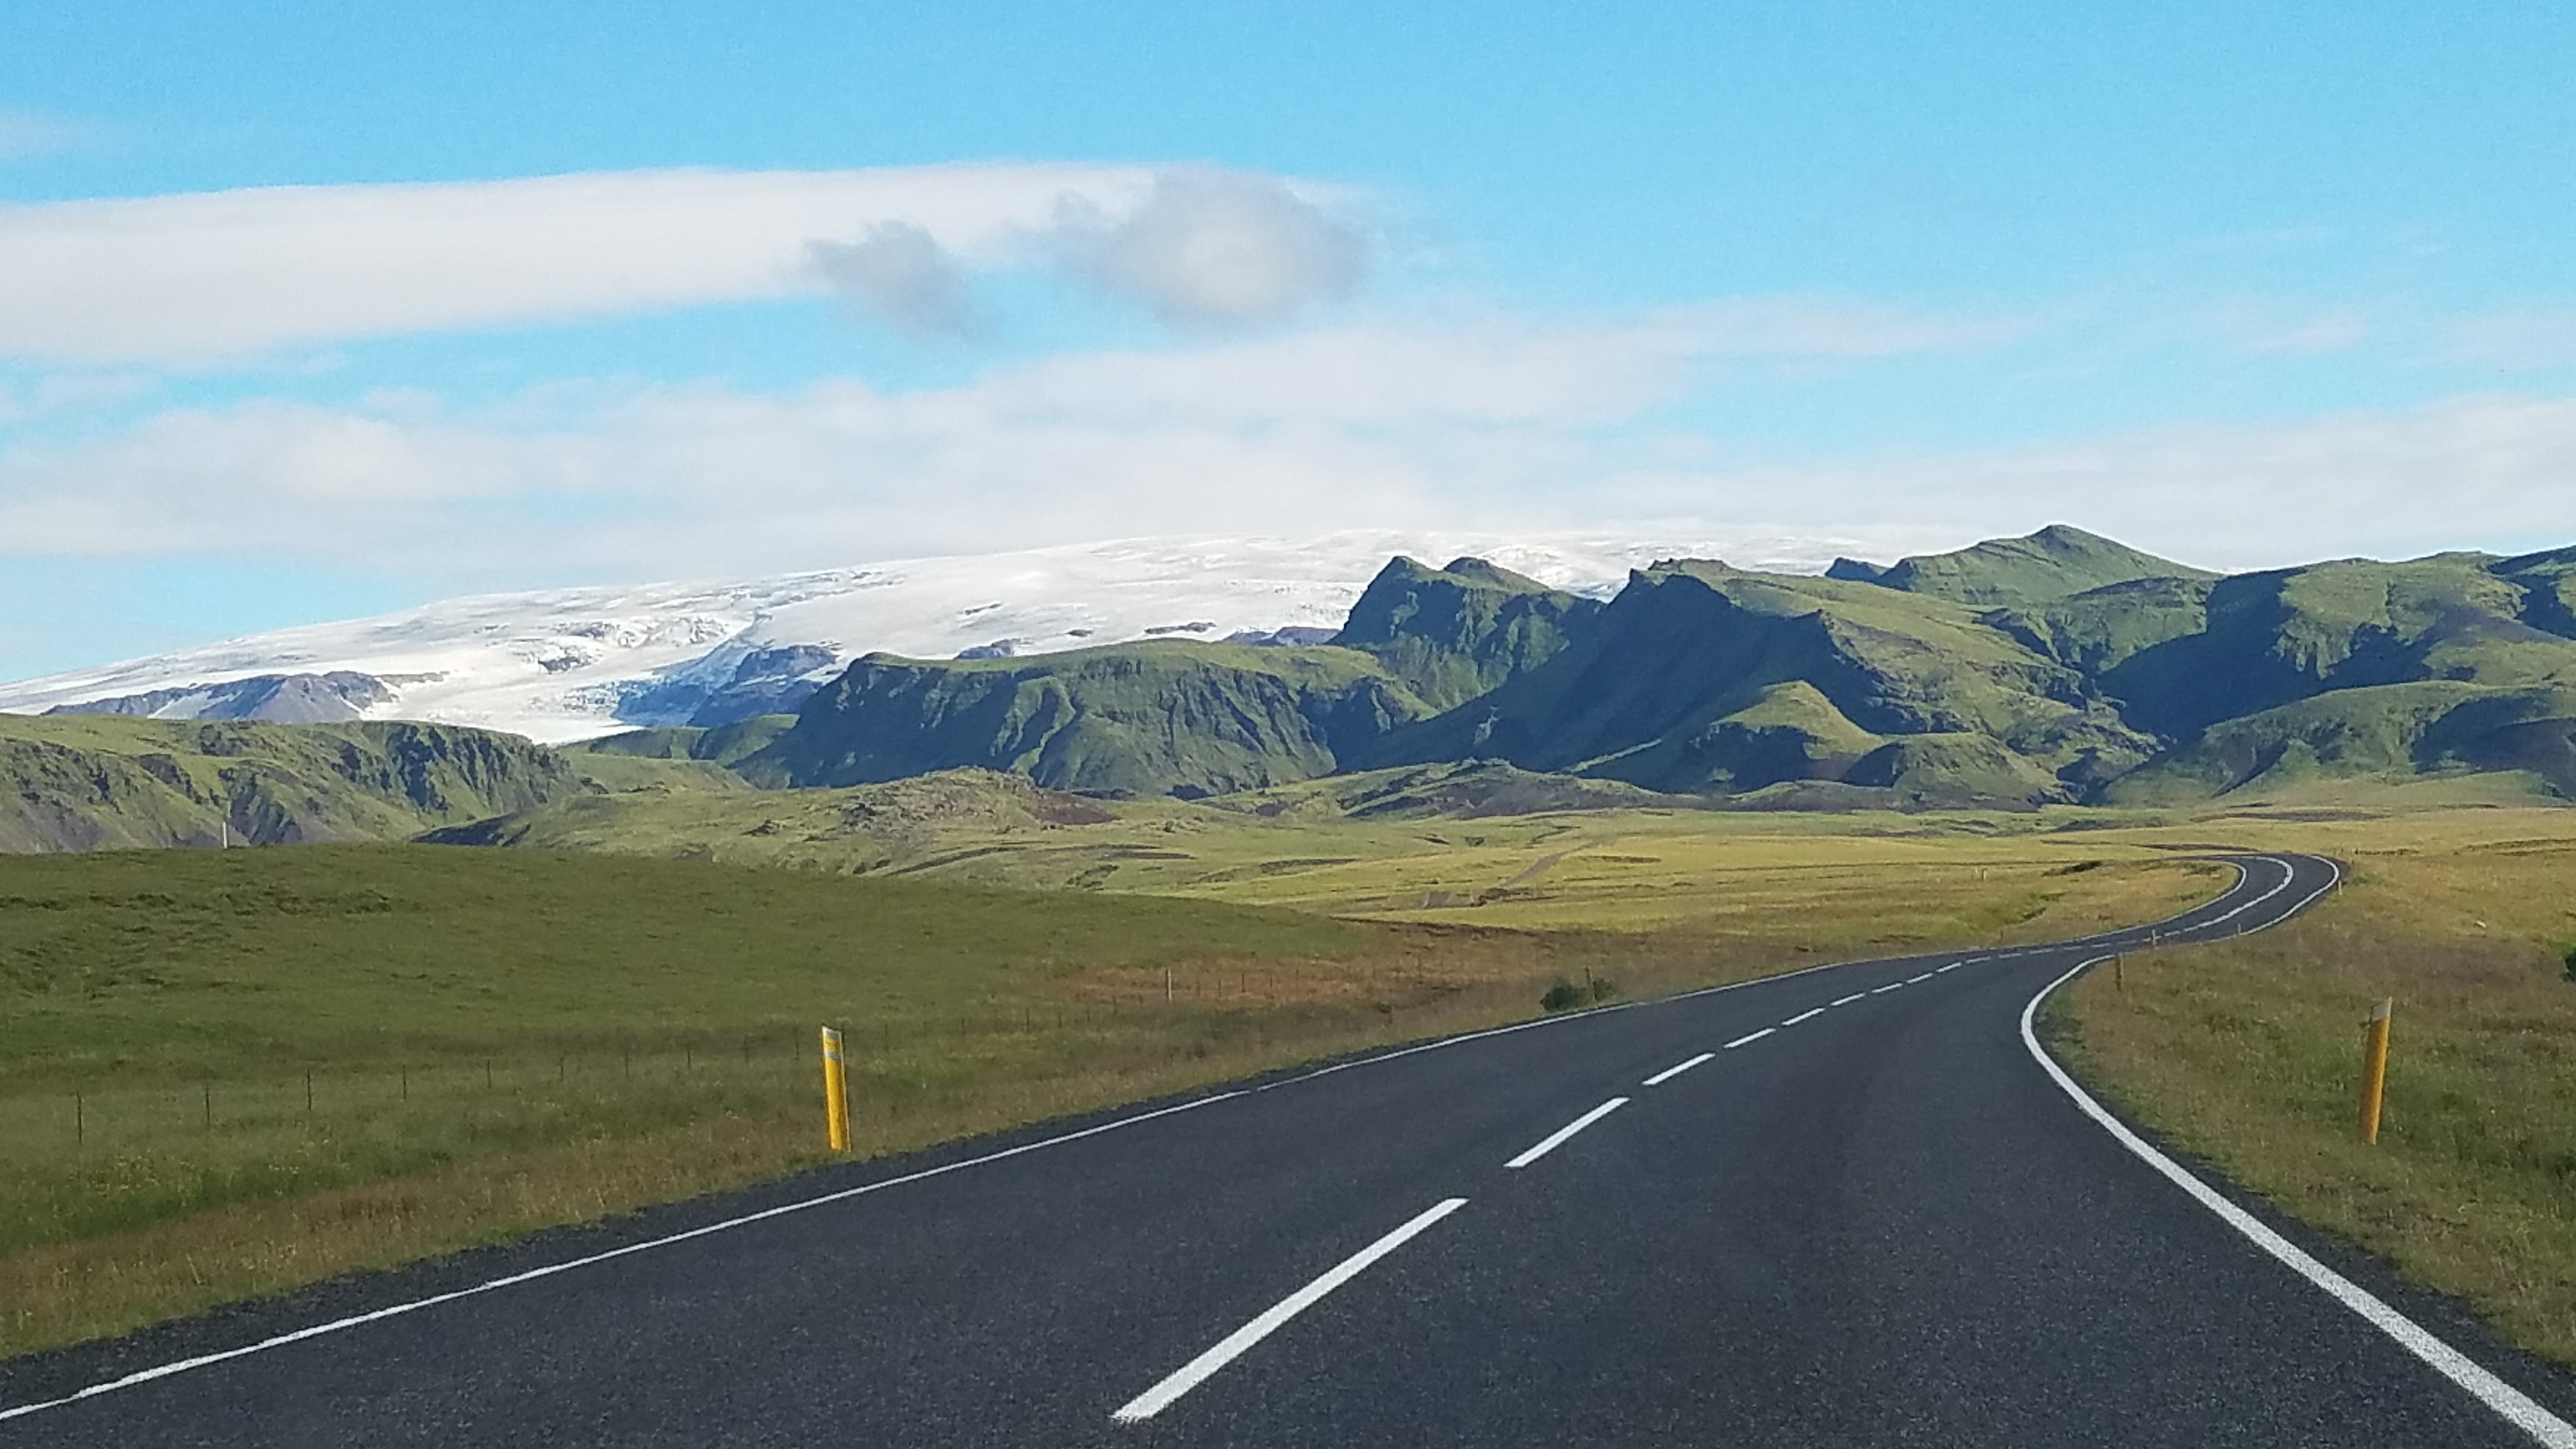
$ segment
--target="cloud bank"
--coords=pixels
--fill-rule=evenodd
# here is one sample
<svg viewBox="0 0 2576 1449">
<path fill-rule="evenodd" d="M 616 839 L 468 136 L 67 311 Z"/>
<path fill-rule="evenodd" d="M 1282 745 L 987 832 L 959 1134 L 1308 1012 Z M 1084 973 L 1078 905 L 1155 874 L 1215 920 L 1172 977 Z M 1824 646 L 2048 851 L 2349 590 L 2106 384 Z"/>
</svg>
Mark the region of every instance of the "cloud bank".
<svg viewBox="0 0 2576 1449">
<path fill-rule="evenodd" d="M 620 383 L 557 384 L 494 406 L 458 409 L 421 393 L 387 394 L 348 408 L 281 400 L 163 411 L 112 435 L 0 443 L 0 541 L 17 556 L 218 556 L 374 567 L 449 588 L 759 572 L 1137 534 L 1283 532 L 1367 526 L 1598 527 L 1612 520 L 1697 520 L 1724 527 L 2004 532 L 2071 520 L 2195 562 L 2244 567 L 2442 544 L 2517 548 L 2576 540 L 2576 397 L 2496 394 L 2284 424 L 2172 427 L 2005 449 L 1715 460 L 1706 437 L 1656 422 L 1656 407 L 1689 392 L 1698 368 L 1958 351 L 2010 333 L 2010 321 L 1911 314 L 1809 299 L 1764 299 L 1577 325 L 1344 326 L 1154 350 L 1080 354 L 998 369 L 962 385 L 895 392 L 841 378 L 778 394 Z"/>
<path fill-rule="evenodd" d="M 1179 325 L 1234 325 L 1277 319 L 1350 293 L 1367 267 L 1368 234 L 1336 211 L 1329 189 L 1284 178 L 1195 168 L 990 164 L 820 172 L 637 171 L 469 183 L 281 187 L 174 196 L 0 206 L 0 355 L 54 363 L 203 364 L 283 347 L 407 333 L 580 320 L 837 289 L 857 306 L 912 332 L 951 334 L 971 325 L 970 275 L 1007 266 L 1058 269 Z"/>
</svg>

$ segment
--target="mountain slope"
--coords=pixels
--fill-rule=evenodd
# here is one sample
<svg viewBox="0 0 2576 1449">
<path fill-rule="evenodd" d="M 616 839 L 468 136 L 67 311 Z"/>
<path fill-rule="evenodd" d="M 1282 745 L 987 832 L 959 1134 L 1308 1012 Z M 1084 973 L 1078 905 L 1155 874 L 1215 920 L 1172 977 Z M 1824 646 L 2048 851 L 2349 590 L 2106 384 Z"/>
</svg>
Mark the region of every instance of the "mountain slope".
<svg viewBox="0 0 2576 1449">
<path fill-rule="evenodd" d="M 1574 771 L 1667 791 L 1756 789 L 1785 780 L 1841 777 L 1897 735 L 1973 735 L 1990 739 L 2027 764 L 1982 757 L 1955 783 L 1970 796 L 1994 780 L 2085 780 L 2145 757 L 2153 748 L 2091 699 L 2082 675 L 2037 654 L 1961 606 L 1872 584 L 1747 573 L 1714 563 L 1685 561 L 1638 573 L 1575 645 L 1489 695 L 1392 736 L 1374 758 L 1387 764 L 1490 756 L 1528 769 Z M 1875 773 L 1931 789 L 1944 761 L 1963 765 L 1972 752 L 1953 750 L 1884 757 Z M 2075 787 L 2047 784 L 2037 793 L 2064 795 Z"/>
<path fill-rule="evenodd" d="M 442 726 L 360 723 L 309 726 L 161 722 L 99 717 L 0 719 L 0 851 L 35 851 L 404 838 L 428 828 L 527 810 L 588 789 L 564 757 L 520 738 Z"/>
<path fill-rule="evenodd" d="M 1553 657 L 1602 611 L 1601 602 L 1558 590 L 1480 559 L 1464 556 L 1435 571 L 1400 555 L 1382 569 L 1353 607 L 1334 642 L 1370 654 L 1419 699 L 1438 710 L 1460 704 Z"/>
<path fill-rule="evenodd" d="M 1863 582 L 1978 607 L 2027 607 L 2102 587 L 2153 578 L 2209 580 L 2217 576 L 2139 551 L 2100 536 L 2060 523 L 2019 538 L 1988 540 L 1951 553 L 1908 557 L 1885 569 L 1845 559 L 1828 569 L 1828 577 Z"/>
<path fill-rule="evenodd" d="M 2336 691 L 2440 679 L 2514 688 L 2576 683 L 2576 641 L 2524 622 L 2529 590 L 2496 573 L 2485 555 L 2450 554 L 2400 563 L 2337 561 L 2304 568 L 2233 576 L 2210 587 L 2204 627 L 2130 654 L 2102 672 L 2101 683 L 2141 728 L 2185 740 L 2220 722 Z"/>
<path fill-rule="evenodd" d="M 736 767 L 758 784 L 844 786 L 967 767 L 1020 773 L 1052 789 L 1195 796 L 1288 783 L 1334 772 L 1350 752 L 1432 711 L 1366 654 L 1336 647 L 1264 648 L 1170 642 L 1077 651 L 1028 660 L 917 661 L 871 654 L 806 702 L 793 727 Z"/>
</svg>

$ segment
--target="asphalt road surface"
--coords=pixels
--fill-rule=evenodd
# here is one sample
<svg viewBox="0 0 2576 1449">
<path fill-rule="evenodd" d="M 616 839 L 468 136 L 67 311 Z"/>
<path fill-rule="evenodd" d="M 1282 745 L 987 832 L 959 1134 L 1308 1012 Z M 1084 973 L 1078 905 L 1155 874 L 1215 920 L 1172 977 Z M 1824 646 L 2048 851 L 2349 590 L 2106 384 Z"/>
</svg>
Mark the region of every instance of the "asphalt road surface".
<svg viewBox="0 0 2576 1449">
<path fill-rule="evenodd" d="M 2034 1000 L 2077 966 L 2145 940 L 2146 928 L 2064 945 L 1849 964 L 1431 1045 L 1129 1113 L 875 1163 L 356 1281 L 0 1368 L 0 1442 L 78 1445 L 1747 1445 L 2572 1445 L 2570 1376 L 2503 1349 L 2449 1306 L 2396 1288 L 2380 1269 L 2159 1158 L 2045 1062 L 2029 1027 Z M 2330 861 L 2249 856 L 2225 896 L 2156 928 L 2168 942 L 2208 940 L 2277 923 L 2332 889 Z"/>
</svg>

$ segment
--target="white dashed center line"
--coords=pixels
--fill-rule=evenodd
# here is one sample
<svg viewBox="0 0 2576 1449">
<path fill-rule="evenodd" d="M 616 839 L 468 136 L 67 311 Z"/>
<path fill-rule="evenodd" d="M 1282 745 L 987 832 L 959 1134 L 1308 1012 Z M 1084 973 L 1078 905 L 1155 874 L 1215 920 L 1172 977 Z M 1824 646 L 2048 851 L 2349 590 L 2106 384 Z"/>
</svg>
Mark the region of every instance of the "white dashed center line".
<svg viewBox="0 0 2576 1449">
<path fill-rule="evenodd" d="M 1872 990 L 1869 994 L 1881 994 L 1901 988 L 1906 983 L 1899 981 Z"/>
<path fill-rule="evenodd" d="M 1907 984 L 1918 983 L 1924 981 L 1929 980 L 1935 972 L 1927 972 L 1908 978 Z"/>
<path fill-rule="evenodd" d="M 1645 1079 L 1643 1085 L 1651 1087 L 1660 1085 L 1703 1063 L 1713 1059 L 1714 1053 L 1704 1052 Z"/>
<path fill-rule="evenodd" d="M 1331 1269 L 1240 1328 L 1142 1394 L 1113 1412 L 1117 1422 L 1132 1423 L 1148 1420 L 1303 1311 L 1433 1224 L 1466 1204 L 1467 1199 L 1453 1198 L 1443 1201 Z"/>
<path fill-rule="evenodd" d="M 1937 968 L 1937 973 L 1945 973 L 1957 969 L 1968 962 L 1953 962 Z"/>
<path fill-rule="evenodd" d="M 1510 1160 L 1504 1165 L 1509 1169 L 1523 1169 L 1552 1151 L 1578 1133 L 1624 1105 L 1630 1099 L 1623 1097 L 1614 1097 L 1586 1113 Z"/>
<path fill-rule="evenodd" d="M 1862 991 L 1836 999 L 1828 1005 L 1838 1007 L 1862 1000 L 1867 993 Z"/>
<path fill-rule="evenodd" d="M 1826 1008 L 1814 1008 L 1784 1021 L 1779 1025 L 1786 1027 L 1797 1025 L 1822 1014 Z"/>
<path fill-rule="evenodd" d="M 1732 1050 L 1773 1034 L 1776 1028 L 1766 1027 L 1742 1037 L 1724 1044 L 1722 1050 Z"/>
</svg>

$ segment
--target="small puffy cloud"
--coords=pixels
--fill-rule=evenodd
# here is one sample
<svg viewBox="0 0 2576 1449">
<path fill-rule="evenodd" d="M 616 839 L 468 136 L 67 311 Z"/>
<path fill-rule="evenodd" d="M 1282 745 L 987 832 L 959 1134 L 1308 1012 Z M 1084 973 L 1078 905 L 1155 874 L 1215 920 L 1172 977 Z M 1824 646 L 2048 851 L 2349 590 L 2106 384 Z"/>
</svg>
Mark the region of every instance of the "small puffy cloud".
<svg viewBox="0 0 2576 1449">
<path fill-rule="evenodd" d="M 2520 371 L 2561 368 L 2576 363 L 2576 310 L 2543 308 L 2491 313 L 2458 320 L 2442 330 L 2440 352 L 2444 360 L 2497 371 Z"/>
<path fill-rule="evenodd" d="M 0 110 L 0 160 L 18 160 L 50 155 L 73 149 L 86 137 L 85 128 L 55 117 L 26 111 Z"/>
<path fill-rule="evenodd" d="M 1358 288 L 1370 262 L 1371 240 L 1363 228 L 1269 175 L 1185 168 L 1158 173 L 1151 196 L 1124 217 L 1107 218 L 1079 199 L 1068 203 L 1054 239 L 1068 269 L 1108 295 L 1143 307 L 1165 322 L 1180 327 L 1230 329 L 1284 320 L 1315 305 L 1341 300 Z"/>
<path fill-rule="evenodd" d="M 928 230 L 907 220 L 879 222 L 854 242 L 815 241 L 807 249 L 816 272 L 864 311 L 916 336 L 964 337 L 978 331 L 968 278 L 962 266 Z"/>
</svg>

